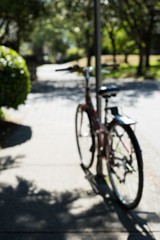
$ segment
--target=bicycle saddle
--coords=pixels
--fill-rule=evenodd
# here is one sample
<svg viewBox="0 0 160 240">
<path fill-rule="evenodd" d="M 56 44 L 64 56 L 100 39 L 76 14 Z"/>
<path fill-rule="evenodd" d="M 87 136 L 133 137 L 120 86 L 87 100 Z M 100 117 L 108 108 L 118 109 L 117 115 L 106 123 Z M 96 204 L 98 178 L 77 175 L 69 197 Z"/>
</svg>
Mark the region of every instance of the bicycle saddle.
<svg viewBox="0 0 160 240">
<path fill-rule="evenodd" d="M 98 94 L 105 98 L 112 97 L 112 96 L 116 96 L 119 91 L 120 90 L 118 86 L 114 85 L 109 85 L 105 86 L 101 86 L 98 93 L 100 93 Z"/>
</svg>

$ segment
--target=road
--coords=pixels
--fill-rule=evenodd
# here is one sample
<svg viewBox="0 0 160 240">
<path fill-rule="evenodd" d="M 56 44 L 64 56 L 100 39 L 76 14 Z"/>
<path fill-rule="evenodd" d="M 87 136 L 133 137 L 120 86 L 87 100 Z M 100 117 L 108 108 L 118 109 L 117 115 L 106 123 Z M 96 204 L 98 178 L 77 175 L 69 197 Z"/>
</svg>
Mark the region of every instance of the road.
<svg viewBox="0 0 160 240">
<path fill-rule="evenodd" d="M 120 207 L 111 196 L 107 193 L 104 200 L 100 194 L 95 194 L 89 182 L 85 179 L 84 174 L 79 165 L 78 156 L 75 140 L 74 126 L 75 112 L 77 104 L 83 100 L 83 78 L 67 72 L 55 72 L 55 69 L 61 67 L 58 65 L 45 65 L 38 68 L 38 81 L 33 83 L 32 91 L 29 95 L 25 105 L 21 105 L 17 111 L 10 109 L 5 109 L 11 120 L 17 125 L 17 129 L 8 140 L 1 152 L 0 163 L 0 209 L 1 213 L 0 218 L 0 239 L 7 240 L 43 240 L 44 238 L 48 240 L 82 240 L 101 240 L 106 239 L 113 240 L 149 240 L 160 239 L 160 186 L 159 182 L 160 176 L 159 166 L 160 156 L 160 144 L 159 140 L 160 134 L 160 116 L 158 107 L 160 100 L 160 84 L 152 81 L 148 81 L 144 83 L 127 80 L 125 82 L 119 81 L 118 83 L 123 90 L 113 100 L 111 104 L 118 104 L 120 108 L 128 115 L 137 120 L 136 131 L 142 150 L 144 162 L 144 177 L 145 177 L 143 197 L 137 209 L 127 212 Z M 93 90 L 93 98 L 95 94 Z"/>
<path fill-rule="evenodd" d="M 136 128 L 136 133 L 142 150 L 144 165 L 144 191 L 142 200 L 140 206 L 142 213 L 140 213 L 140 216 L 149 220 L 152 219 L 151 228 L 160 238 L 159 234 L 160 228 L 160 182 L 159 184 L 160 176 L 159 166 L 160 164 L 160 113 L 159 107 L 160 99 L 160 81 L 159 83 L 152 80 L 146 80 L 145 82 L 139 81 L 133 81 L 129 79 L 124 81 L 111 80 L 103 80 L 103 84 L 112 83 L 117 83 L 122 90 L 115 99 L 113 99 L 111 103 L 112 105 L 117 104 L 122 112 L 136 120 L 137 123 Z M 68 73 L 64 72 L 57 78 L 65 81 L 72 78 L 74 82 L 75 75 L 72 73 Z M 79 81 L 83 81 L 81 77 L 79 77 Z M 53 74 L 51 78 L 53 80 Z M 96 96 L 93 94 L 94 98 Z"/>
</svg>

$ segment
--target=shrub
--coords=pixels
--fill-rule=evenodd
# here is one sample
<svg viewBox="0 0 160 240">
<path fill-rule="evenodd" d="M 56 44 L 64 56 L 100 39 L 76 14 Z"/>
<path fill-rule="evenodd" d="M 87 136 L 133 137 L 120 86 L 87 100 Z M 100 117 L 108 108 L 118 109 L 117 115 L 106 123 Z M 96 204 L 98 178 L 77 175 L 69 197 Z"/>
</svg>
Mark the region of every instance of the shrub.
<svg viewBox="0 0 160 240">
<path fill-rule="evenodd" d="M 25 60 L 15 51 L 11 49 L 4 46 L 0 46 L 0 107 L 5 106 L 5 107 L 17 109 L 20 104 L 24 103 L 30 90 L 30 76 Z"/>
</svg>

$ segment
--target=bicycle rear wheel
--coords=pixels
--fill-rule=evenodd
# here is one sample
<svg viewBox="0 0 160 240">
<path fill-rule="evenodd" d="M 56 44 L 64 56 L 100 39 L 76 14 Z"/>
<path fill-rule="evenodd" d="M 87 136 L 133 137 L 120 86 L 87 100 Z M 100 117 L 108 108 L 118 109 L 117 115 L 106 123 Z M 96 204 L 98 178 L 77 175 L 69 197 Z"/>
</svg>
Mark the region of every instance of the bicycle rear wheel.
<svg viewBox="0 0 160 240">
<path fill-rule="evenodd" d="M 109 145 L 108 154 L 109 160 L 107 165 L 108 169 L 109 177 L 112 187 L 114 193 L 116 197 L 122 206 L 128 209 L 132 209 L 136 207 L 139 203 L 142 195 L 143 187 L 143 167 L 142 156 L 140 148 L 137 140 L 135 135 L 133 131 L 129 125 L 122 125 L 117 123 L 113 121 L 109 127 L 109 132 L 108 136 L 109 140 Z"/>
<path fill-rule="evenodd" d="M 91 127 L 91 123 L 89 115 L 87 111 L 85 110 L 84 109 L 83 105 L 79 104 L 77 108 L 75 120 L 75 124 L 76 138 L 78 150 L 80 156 L 81 164 L 87 169 L 89 169 L 92 165 L 94 159 L 95 147 L 95 137 Z"/>
</svg>

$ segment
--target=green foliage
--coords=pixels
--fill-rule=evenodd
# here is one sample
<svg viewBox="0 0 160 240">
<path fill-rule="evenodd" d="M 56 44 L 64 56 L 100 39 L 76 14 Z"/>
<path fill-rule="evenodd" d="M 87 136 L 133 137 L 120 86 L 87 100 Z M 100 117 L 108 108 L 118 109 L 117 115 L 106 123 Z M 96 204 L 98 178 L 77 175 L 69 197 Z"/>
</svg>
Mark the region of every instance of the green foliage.
<svg viewBox="0 0 160 240">
<path fill-rule="evenodd" d="M 114 39 L 116 54 L 122 54 L 129 53 L 127 54 L 135 53 L 135 50 L 137 50 L 135 43 L 135 41 L 129 39 L 124 29 L 120 28 L 114 33 L 115 37 L 115 41 Z M 107 29 L 104 29 L 103 32 L 103 36 L 102 41 L 103 39 L 102 45 L 102 49 L 104 53 L 107 53 L 112 54 L 113 50 L 112 42 L 107 31 Z"/>
<path fill-rule="evenodd" d="M 136 0 L 137 1 L 129 0 L 118 0 L 120 1 L 114 0 L 109 0 L 109 2 L 116 14 L 118 19 L 121 26 L 126 32 L 130 39 L 134 40 L 139 52 L 139 64 L 137 68 L 137 74 L 142 75 L 144 74 L 145 68 L 149 68 L 150 66 L 150 57 L 152 48 L 153 40 L 153 35 L 158 33 L 159 17 L 159 10 L 160 12 L 159 4 L 159 0 L 146 1 Z"/>
<path fill-rule="evenodd" d="M 77 60 L 82 57 L 84 53 L 82 49 L 78 49 L 77 47 L 72 47 L 74 48 L 69 48 L 66 53 L 66 55 L 64 59 L 64 61 L 68 62 L 69 61 Z"/>
<path fill-rule="evenodd" d="M 0 109 L 0 120 L 4 120 L 5 118 L 5 114 L 1 108 Z"/>
<path fill-rule="evenodd" d="M 0 44 L 10 46 L 17 51 L 19 51 L 20 44 L 22 40 L 26 40 L 29 36 L 29 33 L 33 30 L 35 21 L 41 17 L 42 15 L 47 14 L 47 6 L 46 1 L 42 0 L 18 0 L 14 1 L 6 0 L 1 0 L 0 3 L 0 12 L 1 16 L 0 27 Z"/>
<path fill-rule="evenodd" d="M 61 1 L 57 0 L 52 0 L 52 9 L 56 9 L 59 16 L 59 20 L 58 24 L 63 28 L 59 29 L 61 31 L 65 28 L 64 33 L 65 31 L 65 41 L 68 41 L 70 46 L 69 47 L 73 46 L 79 48 L 83 48 L 88 58 L 88 63 L 93 52 L 94 50 L 94 12 L 93 5 L 94 7 L 94 2 L 89 0 L 65 0 Z"/>
<path fill-rule="evenodd" d="M 127 78 L 137 79 L 137 78 L 142 80 L 149 79 L 159 80 L 160 78 L 160 62 L 159 60 L 155 60 L 153 56 L 153 60 L 151 57 L 151 64 L 150 68 L 145 69 L 144 74 L 140 76 L 139 77 L 136 73 L 137 63 L 138 62 L 134 60 L 134 58 L 132 62 L 132 58 L 130 61 L 131 61 L 130 64 L 122 63 L 121 62 L 120 66 L 109 73 L 105 74 L 104 72 L 103 75 L 103 79 L 108 78 L 122 79 Z M 158 59 L 158 55 L 157 58 L 155 59 Z"/>
<path fill-rule="evenodd" d="M 10 46 L 19 52 L 19 46 L 24 42 L 29 43 L 29 52 L 32 52 L 39 59 L 44 59 L 44 54 L 51 61 L 53 62 L 58 52 L 62 53 L 65 61 L 74 59 L 78 57 L 76 51 L 75 53 L 71 52 L 73 48 L 83 49 L 83 54 L 88 57 L 88 63 L 91 56 L 95 54 L 94 15 L 94 0 L 22 0 L 12 1 L 12 8 L 11 5 L 11 0 L 0 0 L 0 7 L 1 16 L 0 27 L 0 44 L 3 45 Z M 149 55 L 152 54 L 152 50 L 158 54 L 160 50 L 159 45 L 160 19 L 159 15 L 160 9 L 160 0 L 149 0 L 145 1 L 139 0 L 100 0 L 101 6 L 101 15 L 102 53 L 108 54 L 108 53 L 112 54 L 115 59 L 117 54 L 125 54 L 125 56 L 132 53 L 138 53 L 139 57 L 143 57 L 143 67 L 149 67 Z"/>
<path fill-rule="evenodd" d="M 18 53 L 11 49 L 3 46 L 0 46 L 0 107 L 4 106 L 10 108 L 10 107 L 16 109 L 20 104 L 24 103 L 30 90 L 30 77 L 28 69 L 25 61 Z"/>
</svg>

